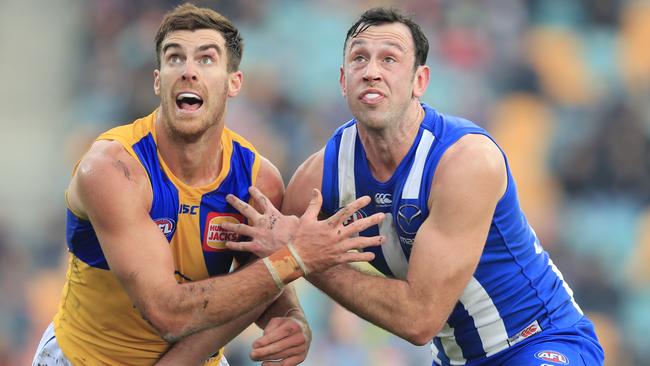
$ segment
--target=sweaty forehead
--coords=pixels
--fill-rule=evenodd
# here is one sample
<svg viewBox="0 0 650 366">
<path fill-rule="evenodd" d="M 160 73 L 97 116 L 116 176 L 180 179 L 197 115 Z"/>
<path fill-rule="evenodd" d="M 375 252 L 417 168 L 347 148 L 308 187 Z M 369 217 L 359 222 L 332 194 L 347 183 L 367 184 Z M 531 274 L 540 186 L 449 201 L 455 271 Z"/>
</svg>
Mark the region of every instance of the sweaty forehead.
<svg viewBox="0 0 650 366">
<path fill-rule="evenodd" d="M 355 37 L 348 40 L 348 50 L 358 46 L 362 46 L 376 44 L 387 46 L 393 46 L 401 49 L 405 52 L 413 49 L 414 45 L 410 31 L 408 27 L 401 23 L 389 23 L 391 24 L 374 25 L 369 27 Z"/>
<path fill-rule="evenodd" d="M 162 47 L 164 50 L 165 45 L 172 44 L 177 44 L 184 48 L 192 49 L 207 44 L 215 44 L 223 47 L 225 44 L 225 39 L 221 33 L 212 29 L 199 29 L 194 31 L 186 30 L 181 30 L 170 32 L 165 38 L 162 43 Z"/>
</svg>

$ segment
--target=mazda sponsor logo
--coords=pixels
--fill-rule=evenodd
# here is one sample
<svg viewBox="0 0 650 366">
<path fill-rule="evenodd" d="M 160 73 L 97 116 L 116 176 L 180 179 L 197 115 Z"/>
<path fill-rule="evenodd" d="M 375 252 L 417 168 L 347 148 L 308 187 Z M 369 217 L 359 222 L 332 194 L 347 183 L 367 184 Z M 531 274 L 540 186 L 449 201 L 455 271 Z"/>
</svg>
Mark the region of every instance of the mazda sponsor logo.
<svg viewBox="0 0 650 366">
<path fill-rule="evenodd" d="M 398 214 L 397 221 L 400 228 L 404 233 L 412 235 L 416 233 L 419 228 L 420 224 L 420 220 L 415 220 L 422 217 L 422 212 L 419 207 L 413 204 L 405 204 L 400 206 L 397 213 Z"/>
</svg>

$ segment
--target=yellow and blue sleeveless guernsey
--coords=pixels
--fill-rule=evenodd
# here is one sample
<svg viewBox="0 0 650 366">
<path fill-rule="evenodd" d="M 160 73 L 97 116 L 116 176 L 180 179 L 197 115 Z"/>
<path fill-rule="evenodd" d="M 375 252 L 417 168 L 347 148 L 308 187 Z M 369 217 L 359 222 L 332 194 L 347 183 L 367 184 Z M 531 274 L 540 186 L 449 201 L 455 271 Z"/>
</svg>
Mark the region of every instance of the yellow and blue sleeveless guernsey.
<svg viewBox="0 0 650 366">
<path fill-rule="evenodd" d="M 98 140 L 114 140 L 120 142 L 129 153 L 139 161 L 148 174 L 153 193 L 150 215 L 167 238 L 174 258 L 176 279 L 180 282 L 201 280 L 211 276 L 228 273 L 233 261 L 233 253 L 225 248 L 225 241 L 236 239 L 236 234 L 222 230 L 222 222 L 244 222 L 244 218 L 224 200 L 227 194 L 233 194 L 245 201 L 250 201 L 248 187 L 254 185 L 260 163 L 259 156 L 251 144 L 230 130 L 224 129 L 221 139 L 223 146 L 222 169 L 217 179 L 208 186 L 196 188 L 187 186 L 175 177 L 158 154 L 154 126 L 155 112 L 130 124 L 114 128 L 99 136 Z M 67 277 L 58 311 L 54 319 L 56 337 L 66 357 L 76 365 L 151 365 L 170 347 L 143 318 L 110 269 L 91 224 L 87 218 L 67 209 L 67 244 L 71 253 Z M 218 365 L 224 350 L 215 350 L 216 354 L 205 365 Z"/>
</svg>

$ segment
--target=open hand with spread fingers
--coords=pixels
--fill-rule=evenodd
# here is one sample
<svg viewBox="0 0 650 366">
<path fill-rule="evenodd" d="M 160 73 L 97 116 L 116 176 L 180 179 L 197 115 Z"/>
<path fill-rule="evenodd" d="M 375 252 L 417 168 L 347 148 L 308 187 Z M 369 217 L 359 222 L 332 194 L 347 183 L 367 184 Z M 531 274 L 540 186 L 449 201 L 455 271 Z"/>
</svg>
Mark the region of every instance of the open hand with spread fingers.
<svg viewBox="0 0 650 366">
<path fill-rule="evenodd" d="M 226 197 L 229 203 L 249 220 L 250 225 L 242 224 L 223 223 L 223 228 L 252 238 L 252 242 L 227 242 L 227 247 L 234 250 L 248 251 L 263 257 L 282 249 L 286 244 L 293 257 L 295 257 L 305 275 L 311 272 L 319 272 L 339 264 L 352 262 L 369 261 L 375 258 L 373 253 L 358 251 L 370 246 L 380 245 L 384 240 L 383 236 L 363 237 L 354 235 L 382 221 L 385 214 L 379 213 L 354 221 L 347 225 L 343 223 L 355 212 L 370 203 L 370 198 L 366 196 L 359 198 L 345 206 L 327 220 L 317 220 L 322 204 L 322 197 L 319 190 L 314 188 L 312 198 L 307 209 L 300 219 L 290 216 L 285 216 L 272 206 L 266 197 L 255 188 L 251 188 L 251 193 L 257 204 L 264 212 L 259 212 L 249 205 L 233 196 Z"/>
<path fill-rule="evenodd" d="M 251 252 L 261 258 L 267 256 L 276 251 L 291 241 L 299 223 L 298 217 L 292 215 L 288 216 L 283 215 L 258 188 L 251 186 L 249 191 L 256 207 L 260 208 L 261 212 L 258 212 L 254 207 L 230 194 L 226 198 L 227 202 L 231 205 L 247 218 L 249 225 L 243 224 L 223 223 L 222 226 L 225 230 L 232 231 L 244 236 L 252 238 L 252 241 L 244 242 L 234 242 L 230 241 L 226 243 L 227 248 L 234 250 Z"/>
</svg>

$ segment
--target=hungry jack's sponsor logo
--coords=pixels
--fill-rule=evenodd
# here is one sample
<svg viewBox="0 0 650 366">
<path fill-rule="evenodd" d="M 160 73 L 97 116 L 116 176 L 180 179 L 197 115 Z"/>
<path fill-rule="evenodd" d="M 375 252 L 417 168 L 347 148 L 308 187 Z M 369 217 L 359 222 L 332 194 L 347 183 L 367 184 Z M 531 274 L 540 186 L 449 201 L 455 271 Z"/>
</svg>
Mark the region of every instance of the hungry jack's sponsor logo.
<svg viewBox="0 0 650 366">
<path fill-rule="evenodd" d="M 202 246 L 204 251 L 208 252 L 212 252 L 228 250 L 225 244 L 228 241 L 237 241 L 239 237 L 238 234 L 224 229 L 221 224 L 225 222 L 238 223 L 244 223 L 244 218 L 241 214 L 209 212 L 207 216 Z"/>
</svg>

